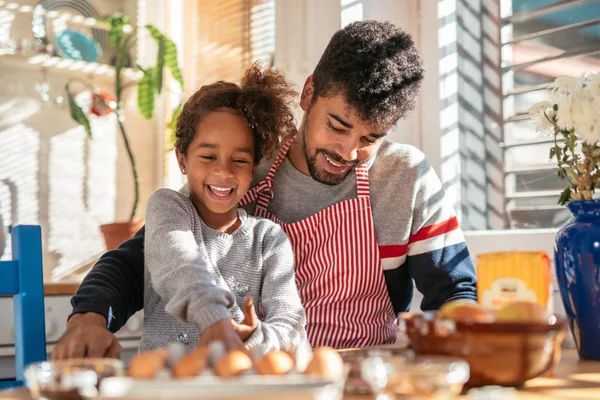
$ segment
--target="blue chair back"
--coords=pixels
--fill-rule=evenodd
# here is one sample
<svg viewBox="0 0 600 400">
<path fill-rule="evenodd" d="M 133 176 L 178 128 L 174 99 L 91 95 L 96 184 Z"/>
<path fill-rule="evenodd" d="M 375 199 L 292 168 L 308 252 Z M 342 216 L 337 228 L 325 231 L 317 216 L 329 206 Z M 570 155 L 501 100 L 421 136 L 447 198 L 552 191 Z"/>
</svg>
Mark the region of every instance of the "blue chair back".
<svg viewBox="0 0 600 400">
<path fill-rule="evenodd" d="M 12 228 L 12 260 L 0 262 L 0 295 L 12 295 L 14 306 L 14 323 L 16 380 L 0 381 L 0 389 L 23 385 L 23 373 L 27 364 L 46 360 L 46 350 L 42 253 L 41 228 L 38 226 L 20 225 Z"/>
</svg>

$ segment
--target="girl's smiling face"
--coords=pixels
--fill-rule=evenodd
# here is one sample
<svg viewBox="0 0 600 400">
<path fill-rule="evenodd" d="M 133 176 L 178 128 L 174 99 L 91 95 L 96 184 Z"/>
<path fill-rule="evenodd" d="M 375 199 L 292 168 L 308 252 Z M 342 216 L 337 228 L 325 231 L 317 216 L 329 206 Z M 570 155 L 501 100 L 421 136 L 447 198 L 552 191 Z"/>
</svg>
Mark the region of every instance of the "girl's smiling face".
<svg viewBox="0 0 600 400">
<path fill-rule="evenodd" d="M 255 147 L 254 134 L 244 117 L 232 110 L 224 109 L 207 114 L 198 125 L 193 141 L 190 144 L 186 154 L 176 151 L 178 161 L 182 170 L 187 176 L 191 198 L 200 215 L 207 224 L 215 229 L 223 228 L 237 220 L 237 204 L 249 189 L 255 168 L 254 161 Z"/>
</svg>

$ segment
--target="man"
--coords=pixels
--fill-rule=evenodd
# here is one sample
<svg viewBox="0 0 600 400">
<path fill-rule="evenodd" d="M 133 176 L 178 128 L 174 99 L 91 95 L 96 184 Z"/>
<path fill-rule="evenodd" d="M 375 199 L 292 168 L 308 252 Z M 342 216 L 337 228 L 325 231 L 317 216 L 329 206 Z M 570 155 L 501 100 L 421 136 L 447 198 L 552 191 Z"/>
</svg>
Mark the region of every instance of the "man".
<svg viewBox="0 0 600 400">
<path fill-rule="evenodd" d="M 254 187 L 242 201 L 253 214 L 279 222 L 292 242 L 296 263 L 296 281 L 307 316 L 307 335 L 312 346 L 328 345 L 340 348 L 393 343 L 395 339 L 396 314 L 410 307 L 414 282 L 424 296 L 421 308 L 436 309 L 446 302 L 457 300 L 476 300 L 475 272 L 452 207 L 445 202 L 442 185 L 422 153 L 414 147 L 385 141 L 385 137 L 396 122 L 414 108 L 423 74 L 421 58 L 410 36 L 388 22 L 364 21 L 350 24 L 333 36 L 312 75 L 307 78 L 301 96 L 301 106 L 305 113 L 297 137 L 285 143 L 275 161 L 257 171 Z M 66 332 L 57 345 L 54 358 L 78 356 L 118 356 L 120 348 L 112 332 L 116 332 L 133 313 L 143 308 L 144 272 L 143 248 L 144 230 L 117 249 L 106 253 L 87 276 L 72 301 L 74 309 Z M 202 335 L 208 339 L 232 335 L 231 321 L 224 320 L 208 328 Z"/>
</svg>

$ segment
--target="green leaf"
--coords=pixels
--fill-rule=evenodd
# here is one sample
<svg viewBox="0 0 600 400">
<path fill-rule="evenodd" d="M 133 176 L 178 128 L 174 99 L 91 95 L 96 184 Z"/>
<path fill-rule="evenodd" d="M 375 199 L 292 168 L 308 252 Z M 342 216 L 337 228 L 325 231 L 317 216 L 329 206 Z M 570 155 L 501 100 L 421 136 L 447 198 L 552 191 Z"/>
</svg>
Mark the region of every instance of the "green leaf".
<svg viewBox="0 0 600 400">
<path fill-rule="evenodd" d="M 568 152 L 570 150 L 566 147 L 563 148 L 562 162 L 564 163 L 568 163 L 570 158 L 570 156 Z"/>
<path fill-rule="evenodd" d="M 71 116 L 73 120 L 83 126 L 89 138 L 92 138 L 91 126 L 89 120 L 79 105 L 77 105 L 72 95 L 69 90 L 69 81 L 65 85 L 65 89 L 67 94 L 69 107 Z"/>
<path fill-rule="evenodd" d="M 558 204 L 563 205 L 564 205 L 570 200 L 571 196 L 571 188 L 569 187 L 567 187 L 561 194 L 558 201 Z"/>
<path fill-rule="evenodd" d="M 576 138 L 574 134 L 570 134 L 567 138 L 566 140 L 566 144 L 569 148 L 573 148 L 575 145 L 577 139 Z"/>
<path fill-rule="evenodd" d="M 124 32 L 121 26 L 120 30 L 119 27 L 112 27 L 108 34 L 109 42 L 112 46 L 116 48 L 119 47 L 119 44 L 121 40 L 124 35 Z"/>
<path fill-rule="evenodd" d="M 160 49 L 160 39 L 161 37 L 164 41 L 165 50 L 164 55 L 164 65 L 168 67 L 174 79 L 178 81 L 182 89 L 184 88 L 183 76 L 180 69 L 178 64 L 177 53 L 177 47 L 175 43 L 161 32 L 153 25 L 147 24 L 146 28 L 157 42 L 159 45 L 159 51 Z"/>
<path fill-rule="evenodd" d="M 563 168 L 559 168 L 558 172 L 557 173 L 558 177 L 561 179 L 565 179 L 567 175 L 564 169 Z"/>
<path fill-rule="evenodd" d="M 98 18 L 99 21 L 107 23 L 111 26 L 108 36 L 110 45 L 116 48 L 118 48 L 123 37 L 125 35 L 124 28 L 129 23 L 130 19 L 127 17 L 117 13 L 109 15 Z"/>
<path fill-rule="evenodd" d="M 176 140 L 176 129 L 177 121 L 181 113 L 183 105 L 179 104 L 173 111 L 171 118 L 171 119 L 168 124 L 168 128 L 170 131 L 170 141 L 173 145 L 174 144 Z"/>
<path fill-rule="evenodd" d="M 549 158 L 549 159 L 553 159 L 555 157 L 556 153 L 556 148 L 552 147 L 551 149 L 550 147 Z"/>
<path fill-rule="evenodd" d="M 164 37 L 162 37 L 157 39 L 158 43 L 157 63 L 155 69 L 155 85 L 157 93 L 161 93 L 163 82 L 163 71 L 165 63 L 165 41 Z"/>
<path fill-rule="evenodd" d="M 154 68 L 149 68 L 144 71 L 144 75 L 141 79 L 138 84 L 138 97 L 137 101 L 139 110 L 142 116 L 148 120 L 152 119 L 154 108 Z"/>
</svg>

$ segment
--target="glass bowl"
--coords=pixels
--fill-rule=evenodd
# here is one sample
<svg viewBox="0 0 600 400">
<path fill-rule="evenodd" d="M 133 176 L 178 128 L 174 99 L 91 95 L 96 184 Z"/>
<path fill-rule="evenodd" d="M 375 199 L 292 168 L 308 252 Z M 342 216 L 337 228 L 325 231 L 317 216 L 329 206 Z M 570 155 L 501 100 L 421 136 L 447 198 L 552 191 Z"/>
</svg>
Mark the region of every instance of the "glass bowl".
<svg viewBox="0 0 600 400">
<path fill-rule="evenodd" d="M 78 359 L 39 362 L 28 365 L 24 372 L 25 381 L 31 393 L 32 399 L 47 400 L 76 400 L 95 397 L 98 395 L 98 388 L 102 379 L 109 377 L 125 376 L 125 366 L 120 360 L 95 358 Z"/>
<path fill-rule="evenodd" d="M 442 400 L 453 399 L 460 395 L 464 384 L 469 380 L 470 372 L 468 363 L 460 358 L 441 356 L 418 356 L 402 355 L 404 356 L 381 357 L 377 356 L 368 358 L 362 361 L 361 374 L 364 381 L 368 383 L 377 400 L 412 399 L 431 399 Z"/>
</svg>

